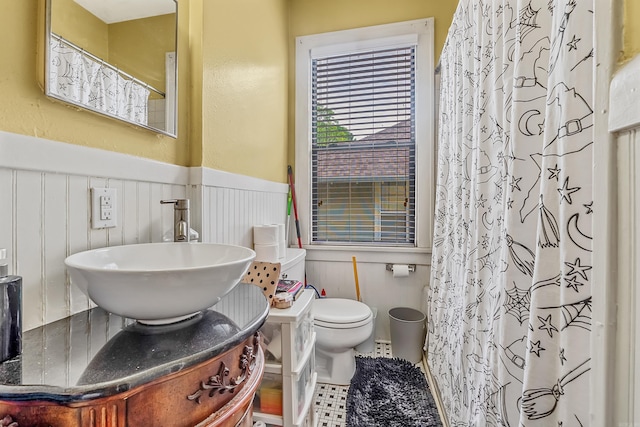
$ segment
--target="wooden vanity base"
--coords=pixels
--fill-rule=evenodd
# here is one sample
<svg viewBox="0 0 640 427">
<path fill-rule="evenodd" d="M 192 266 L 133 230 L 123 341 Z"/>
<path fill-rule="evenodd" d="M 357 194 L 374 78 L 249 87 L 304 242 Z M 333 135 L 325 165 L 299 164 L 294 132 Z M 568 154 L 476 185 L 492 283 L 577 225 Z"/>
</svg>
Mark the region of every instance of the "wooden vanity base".
<svg viewBox="0 0 640 427">
<path fill-rule="evenodd" d="M 149 383 L 118 394 L 103 398 L 78 402 L 58 404 L 47 401 L 0 401 L 0 426 L 23 427 L 197 427 L 252 427 L 252 403 L 254 395 L 261 381 L 264 367 L 264 357 L 260 344 L 260 335 L 256 333 L 234 348 L 214 358 L 178 372 L 159 378 Z"/>
</svg>

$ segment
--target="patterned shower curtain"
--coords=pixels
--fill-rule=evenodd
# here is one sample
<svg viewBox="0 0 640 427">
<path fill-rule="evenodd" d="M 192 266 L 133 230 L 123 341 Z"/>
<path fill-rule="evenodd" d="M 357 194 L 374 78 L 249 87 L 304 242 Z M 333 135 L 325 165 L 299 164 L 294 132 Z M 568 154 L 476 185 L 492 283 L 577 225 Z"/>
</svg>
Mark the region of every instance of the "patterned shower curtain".
<svg viewBox="0 0 640 427">
<path fill-rule="evenodd" d="M 106 63 L 95 60 L 59 36 L 51 37 L 49 55 L 49 73 L 48 80 L 50 84 L 49 91 L 61 98 L 92 109 L 144 125 L 148 124 L 148 100 L 150 92 L 147 87 L 121 75 L 114 67 Z"/>
<path fill-rule="evenodd" d="M 452 426 L 576 427 L 589 425 L 592 234 L 592 196 L 593 94 L 593 0 L 460 0 L 441 58 L 441 83 L 436 208 L 427 344 L 428 360 Z"/>
</svg>

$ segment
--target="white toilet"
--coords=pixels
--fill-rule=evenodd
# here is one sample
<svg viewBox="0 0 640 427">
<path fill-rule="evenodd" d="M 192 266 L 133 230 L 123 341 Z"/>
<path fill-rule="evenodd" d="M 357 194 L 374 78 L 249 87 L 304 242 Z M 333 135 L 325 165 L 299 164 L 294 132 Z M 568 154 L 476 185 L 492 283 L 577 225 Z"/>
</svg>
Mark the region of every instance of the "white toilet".
<svg viewBox="0 0 640 427">
<path fill-rule="evenodd" d="M 316 369 L 318 376 L 318 382 L 340 385 L 348 385 L 355 371 L 355 347 L 364 342 L 370 337 L 373 331 L 373 315 L 371 310 L 367 305 L 355 300 L 335 298 L 315 299 L 312 309 L 314 317 L 314 329 L 316 333 Z"/>
<path fill-rule="evenodd" d="M 334 298 L 314 299 L 312 310 L 314 321 L 314 329 L 316 333 L 316 342 L 315 359 L 318 382 L 342 385 L 348 385 L 355 371 L 355 347 L 365 342 L 372 335 L 374 318 L 371 310 L 367 305 L 355 300 Z M 293 279 L 303 281 L 305 274 L 305 262 L 306 250 L 296 248 L 287 248 L 287 254 L 281 265 L 281 278 Z"/>
</svg>

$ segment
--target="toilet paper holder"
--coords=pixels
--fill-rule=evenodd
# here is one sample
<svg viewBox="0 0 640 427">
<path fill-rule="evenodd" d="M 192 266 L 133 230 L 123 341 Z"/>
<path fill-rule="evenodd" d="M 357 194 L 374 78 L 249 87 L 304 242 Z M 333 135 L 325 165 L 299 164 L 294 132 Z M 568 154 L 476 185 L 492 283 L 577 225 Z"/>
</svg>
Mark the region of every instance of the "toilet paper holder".
<svg viewBox="0 0 640 427">
<path fill-rule="evenodd" d="M 408 264 L 408 271 L 411 272 L 415 272 L 416 268 L 416 264 Z M 394 264 L 392 263 L 387 263 L 386 266 L 386 271 L 390 271 L 393 272 L 393 268 Z"/>
</svg>

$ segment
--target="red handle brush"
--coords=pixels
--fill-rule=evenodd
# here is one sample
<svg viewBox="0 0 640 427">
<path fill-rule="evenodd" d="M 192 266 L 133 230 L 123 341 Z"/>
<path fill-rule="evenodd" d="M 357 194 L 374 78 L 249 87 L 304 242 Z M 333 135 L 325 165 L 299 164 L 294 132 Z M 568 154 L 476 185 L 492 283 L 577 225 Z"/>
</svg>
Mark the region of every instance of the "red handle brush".
<svg viewBox="0 0 640 427">
<path fill-rule="evenodd" d="M 301 236 L 297 206 L 293 176 L 292 168 L 289 164 L 288 169 L 288 173 L 289 185 L 290 187 L 293 206 L 295 223 L 296 229 L 297 237 L 299 248 L 302 248 Z"/>
</svg>

